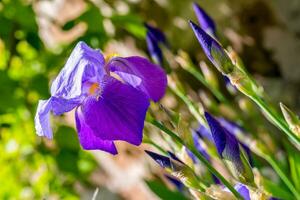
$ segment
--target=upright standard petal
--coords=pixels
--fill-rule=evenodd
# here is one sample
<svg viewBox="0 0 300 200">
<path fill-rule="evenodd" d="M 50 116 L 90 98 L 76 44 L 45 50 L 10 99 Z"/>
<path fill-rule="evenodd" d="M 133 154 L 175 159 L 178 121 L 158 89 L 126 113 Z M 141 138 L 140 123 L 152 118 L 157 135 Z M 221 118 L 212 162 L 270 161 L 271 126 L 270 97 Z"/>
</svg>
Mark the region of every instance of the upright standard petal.
<svg viewBox="0 0 300 200">
<path fill-rule="evenodd" d="M 76 123 L 76 127 L 78 134 L 79 140 L 82 147 L 86 150 L 100 150 L 108 152 L 114 155 L 117 154 L 117 150 L 113 141 L 105 140 L 103 140 L 95 135 L 93 131 L 87 124 L 82 113 L 81 108 L 77 108 L 75 114 Z"/>
<path fill-rule="evenodd" d="M 216 33 L 216 27 L 214 22 L 210 16 L 195 2 L 193 4 L 193 8 L 196 15 L 199 23 L 202 29 L 206 32 L 214 36 Z"/>
<path fill-rule="evenodd" d="M 163 69 L 144 58 L 136 56 L 128 57 L 124 58 L 118 57 L 113 58 L 107 65 L 109 71 L 113 72 L 119 75 L 122 80 L 134 87 L 143 92 L 151 99 L 156 102 L 161 99 L 164 95 L 166 90 L 167 84 L 167 78 L 165 73 Z"/>
<path fill-rule="evenodd" d="M 93 82 L 100 82 L 105 73 L 104 66 L 105 62 L 103 56 L 99 50 L 95 50 L 91 48 L 83 42 L 79 42 L 74 49 L 71 54 L 65 65 L 56 78 L 53 82 L 51 88 L 51 95 L 57 97 L 63 98 L 68 100 L 71 99 L 77 99 L 81 98 L 84 91 L 83 89 L 84 83 Z"/>
<path fill-rule="evenodd" d="M 52 131 L 50 123 L 50 116 L 51 104 L 51 100 L 39 100 L 37 109 L 35 117 L 35 127 L 37 135 L 46 137 L 50 139 L 52 139 L 53 135 L 52 136 Z"/>
<path fill-rule="evenodd" d="M 87 98 L 81 107 L 86 124 L 93 130 L 96 136 L 104 140 L 122 140 L 138 146 L 142 141 L 144 122 L 146 113 L 149 106 L 149 98 L 142 92 L 127 84 L 124 84 L 117 80 L 111 77 L 106 77 L 103 84 L 101 86 L 102 91 L 101 96 L 91 96 Z"/>
<path fill-rule="evenodd" d="M 224 74 L 229 74 L 233 71 L 234 67 L 231 60 L 221 45 L 213 38 L 197 25 L 191 21 L 190 20 L 190 25 L 194 32 L 207 57 L 215 66 L 218 70 Z"/>
</svg>

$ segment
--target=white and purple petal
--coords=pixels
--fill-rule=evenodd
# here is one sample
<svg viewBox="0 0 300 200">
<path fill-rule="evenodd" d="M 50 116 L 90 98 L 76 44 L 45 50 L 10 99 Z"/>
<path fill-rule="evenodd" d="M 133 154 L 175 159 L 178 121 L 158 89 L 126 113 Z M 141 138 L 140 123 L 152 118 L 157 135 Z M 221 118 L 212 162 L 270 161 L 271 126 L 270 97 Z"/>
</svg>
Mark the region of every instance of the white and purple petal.
<svg viewBox="0 0 300 200">
<path fill-rule="evenodd" d="M 52 139 L 52 131 L 50 121 L 50 114 L 51 110 L 55 115 L 60 115 L 66 112 L 70 111 L 80 104 L 80 101 L 74 100 L 67 100 L 59 98 L 53 97 L 51 97 L 47 100 L 41 100 L 39 101 L 36 113 L 35 120 L 35 127 L 37 135 L 46 137 L 50 139 Z"/>
<path fill-rule="evenodd" d="M 164 95 L 166 90 L 167 84 L 167 78 L 165 73 L 163 69 L 144 58 L 136 56 L 131 56 L 133 57 L 128 57 L 124 58 L 118 57 L 113 58 L 107 65 L 109 71 L 113 72 L 120 76 L 122 80 L 134 87 L 143 92 L 151 99 L 156 102 L 160 100 Z"/>
<path fill-rule="evenodd" d="M 84 92 L 84 84 L 91 82 L 100 82 L 103 77 L 105 73 L 104 65 L 105 61 L 103 56 L 99 50 L 95 50 L 91 48 L 83 42 L 79 42 L 76 46 L 72 52 L 65 65 L 56 78 L 53 82 L 51 88 L 51 95 L 57 97 L 62 98 L 67 100 L 72 99 L 81 99 Z"/>
<path fill-rule="evenodd" d="M 37 109 L 35 117 L 35 127 L 37 135 L 46 137 L 50 139 L 52 139 L 53 138 L 52 131 L 50 123 L 50 116 L 51 104 L 50 100 L 39 100 Z"/>
<path fill-rule="evenodd" d="M 141 144 L 143 133 L 144 122 L 147 110 L 149 106 L 149 99 L 144 93 L 131 86 L 132 85 L 125 84 L 111 77 L 106 77 L 103 84 L 101 84 L 101 96 L 98 97 L 94 96 L 89 96 L 82 105 L 82 112 L 86 123 L 94 132 L 96 136 L 104 140 L 119 140 L 126 141 L 132 144 L 137 145 Z"/>
</svg>

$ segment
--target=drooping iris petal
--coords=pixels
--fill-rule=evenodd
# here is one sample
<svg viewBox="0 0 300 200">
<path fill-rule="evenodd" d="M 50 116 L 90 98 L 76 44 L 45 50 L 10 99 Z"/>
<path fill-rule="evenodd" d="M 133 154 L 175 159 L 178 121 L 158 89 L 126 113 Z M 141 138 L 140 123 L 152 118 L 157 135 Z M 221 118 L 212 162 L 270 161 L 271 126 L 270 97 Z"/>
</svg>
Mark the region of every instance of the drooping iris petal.
<svg viewBox="0 0 300 200">
<path fill-rule="evenodd" d="M 194 1 L 193 6 L 193 8 L 196 15 L 199 23 L 202 29 L 206 32 L 210 34 L 215 35 L 216 31 L 216 27 L 214 22 L 210 16 L 196 3 Z"/>
<path fill-rule="evenodd" d="M 37 135 L 42 136 L 44 136 L 50 139 L 52 139 L 52 130 L 50 124 L 50 114 L 51 104 L 49 100 L 41 100 L 38 102 L 38 106 L 35 117 L 35 127 Z"/>
<path fill-rule="evenodd" d="M 36 133 L 40 136 L 44 136 L 50 139 L 52 139 L 52 131 L 50 123 L 50 114 L 51 110 L 55 115 L 60 115 L 73 109 L 80 104 L 80 101 L 76 100 L 67 100 L 59 98 L 54 97 L 50 97 L 48 100 L 40 100 L 38 104 L 38 107 L 36 112 L 35 121 L 35 125 Z"/>
<path fill-rule="evenodd" d="M 76 127 L 78 134 L 79 140 L 82 147 L 86 150 L 102 150 L 110 153 L 114 155 L 117 154 L 117 150 L 113 141 L 105 140 L 103 140 L 95 135 L 93 131 L 87 124 L 82 113 L 81 108 L 77 108 L 75 113 Z"/>
<path fill-rule="evenodd" d="M 213 63 L 216 68 L 224 74 L 229 74 L 233 71 L 234 67 L 231 60 L 221 45 L 201 28 L 197 25 L 191 21 L 189 21 L 190 23 L 191 28 L 193 29 L 194 33 L 203 49 L 205 53 L 209 60 Z"/>
<path fill-rule="evenodd" d="M 142 141 L 144 122 L 146 113 L 149 106 L 149 101 L 147 96 L 142 92 L 127 84 L 124 84 L 117 80 L 111 77 L 105 77 L 104 83 L 100 85 L 102 92 L 100 97 L 91 96 L 87 98 L 82 106 L 82 110 L 86 124 L 93 130 L 96 136 L 104 140 L 122 140 L 138 146 Z"/>
<path fill-rule="evenodd" d="M 165 93 L 167 84 L 167 78 L 165 72 L 158 66 L 152 63 L 146 59 L 141 57 L 134 56 L 132 57 L 128 57 L 124 58 L 116 57 L 109 62 L 107 66 L 110 71 L 115 73 L 121 77 L 125 82 L 140 90 L 146 94 L 151 99 L 156 102 L 162 98 Z"/>
<path fill-rule="evenodd" d="M 218 153 L 221 157 L 229 160 L 235 164 L 238 168 L 242 168 L 242 162 L 240 157 L 240 153 L 239 144 L 237 140 L 234 136 L 227 132 L 227 130 L 223 128 L 219 122 L 212 116 L 209 113 L 205 112 L 205 117 L 207 121 L 211 131 Z"/>
<path fill-rule="evenodd" d="M 170 158 L 167 157 L 153 152 L 146 150 L 144 151 L 154 160 L 163 168 L 169 168 L 173 167 L 171 166 L 171 162 Z"/>
<path fill-rule="evenodd" d="M 71 54 L 65 65 L 56 78 L 53 82 L 51 88 L 51 95 L 57 97 L 63 98 L 68 100 L 71 99 L 80 99 L 84 91 L 84 84 L 90 82 L 100 82 L 105 73 L 104 66 L 105 63 L 104 58 L 100 51 L 101 50 L 95 50 L 91 48 L 83 42 L 79 42 L 74 49 Z"/>
<path fill-rule="evenodd" d="M 234 187 L 241 196 L 246 200 L 251 200 L 250 195 L 249 188 L 248 190 L 247 186 L 241 183 L 239 183 L 234 186 Z"/>
<path fill-rule="evenodd" d="M 81 104 L 81 100 L 80 99 L 76 99 L 68 100 L 60 98 L 52 97 L 50 98 L 51 104 L 51 109 L 55 115 L 60 115 L 64 113 L 68 112 L 72 110 L 77 106 Z"/>
</svg>

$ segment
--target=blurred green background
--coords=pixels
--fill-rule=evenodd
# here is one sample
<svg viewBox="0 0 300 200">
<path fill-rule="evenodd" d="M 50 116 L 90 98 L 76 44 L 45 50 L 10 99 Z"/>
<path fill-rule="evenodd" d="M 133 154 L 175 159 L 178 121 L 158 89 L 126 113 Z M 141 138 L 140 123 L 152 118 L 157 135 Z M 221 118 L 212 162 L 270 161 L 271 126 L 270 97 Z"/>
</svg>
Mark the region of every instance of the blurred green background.
<svg viewBox="0 0 300 200">
<path fill-rule="evenodd" d="M 118 147 L 126 154 L 113 157 L 102 152 L 85 152 L 80 148 L 74 128 L 73 118 L 68 115 L 53 119 L 55 137 L 53 141 L 43 139 L 35 135 L 33 120 L 38 100 L 49 98 L 49 84 L 64 64 L 71 50 L 79 40 L 83 40 L 93 47 L 102 49 L 106 54 L 117 52 L 123 56 L 137 54 L 147 56 L 143 22 L 148 22 L 164 30 L 174 52 L 181 48 L 188 52 L 194 60 L 205 59 L 201 49 L 187 23 L 188 19 L 196 20 L 192 10 L 192 1 L 170 0 L 90 0 L 0 0 L 0 7 L 0 184 L 0 199 L 91 199 L 96 187 L 100 188 L 99 198 L 108 199 L 153 199 L 157 198 L 141 180 L 147 176 L 145 169 L 132 169 L 128 174 L 134 170 L 138 175 L 127 176 L 135 180 L 132 188 L 126 187 L 127 183 L 123 183 L 122 169 L 129 167 L 141 159 L 141 151 L 133 147 Z M 264 86 L 274 101 L 282 101 L 299 111 L 300 107 L 300 4 L 300 0 L 242 0 L 201 0 L 197 2 L 210 14 L 217 24 L 218 35 L 226 46 L 230 44 L 241 56 L 249 70 Z M 154 192 L 161 187 L 161 182 L 146 182 Z M 158 196 L 171 195 L 172 191 L 159 189 Z M 102 161 L 108 162 L 114 167 L 102 165 Z M 114 172 L 109 171 L 108 168 L 113 168 Z"/>
</svg>

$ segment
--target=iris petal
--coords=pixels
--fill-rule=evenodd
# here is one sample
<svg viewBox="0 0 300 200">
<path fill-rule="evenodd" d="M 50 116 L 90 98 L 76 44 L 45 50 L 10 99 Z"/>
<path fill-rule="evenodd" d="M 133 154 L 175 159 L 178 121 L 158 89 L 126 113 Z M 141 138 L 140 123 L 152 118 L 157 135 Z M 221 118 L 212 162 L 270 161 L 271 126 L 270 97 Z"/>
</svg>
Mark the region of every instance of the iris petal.
<svg viewBox="0 0 300 200">
<path fill-rule="evenodd" d="M 67 100 L 59 98 L 53 97 L 49 98 L 51 99 L 45 100 L 41 100 L 39 101 L 37 110 L 35 118 L 35 125 L 36 133 L 40 136 L 44 136 L 50 139 L 52 139 L 52 132 L 50 122 L 50 110 L 51 112 L 52 110 L 55 115 L 60 115 L 73 109 L 80 104 L 80 101 L 76 100 Z"/>
<path fill-rule="evenodd" d="M 109 62 L 108 67 L 109 70 L 117 74 L 127 83 L 147 94 L 149 98 L 156 102 L 162 98 L 165 93 L 167 84 L 167 80 L 165 72 L 158 66 L 152 63 L 146 59 L 138 56 L 129 57 L 123 58 L 118 57 L 114 58 Z M 137 84 L 140 79 L 142 81 L 138 84 Z"/>
<path fill-rule="evenodd" d="M 117 150 L 113 141 L 105 140 L 103 140 L 95 135 L 92 129 L 88 126 L 80 109 L 81 108 L 77 108 L 75 114 L 76 123 L 76 127 L 78 134 L 79 140 L 82 147 L 86 150 L 95 150 L 97 149 L 105 151 L 110 153 L 114 155 L 117 154 Z"/>
<path fill-rule="evenodd" d="M 50 114 L 51 104 L 50 100 L 41 100 L 38 102 L 38 106 L 35 118 L 35 127 L 37 135 L 42 136 L 44 136 L 50 139 L 52 139 L 53 135 L 52 134 L 52 130 L 50 124 Z"/>
<path fill-rule="evenodd" d="M 95 50 L 91 48 L 83 42 L 79 42 L 74 49 L 71 54 L 65 65 L 56 78 L 53 82 L 51 88 L 51 95 L 57 97 L 68 99 L 80 99 L 84 91 L 83 88 L 83 84 L 86 82 L 100 82 L 105 73 L 104 66 L 105 62 L 103 56 L 99 50 Z"/>
<path fill-rule="evenodd" d="M 106 77 L 104 82 L 101 86 L 103 90 L 101 96 L 99 97 L 92 96 L 88 97 L 82 106 L 82 111 L 87 124 L 94 132 L 96 136 L 104 140 L 122 140 L 138 146 L 142 141 L 142 134 L 146 112 L 149 106 L 149 100 L 146 95 L 142 92 L 129 85 L 121 83 L 121 82 L 111 77 Z"/>
</svg>

